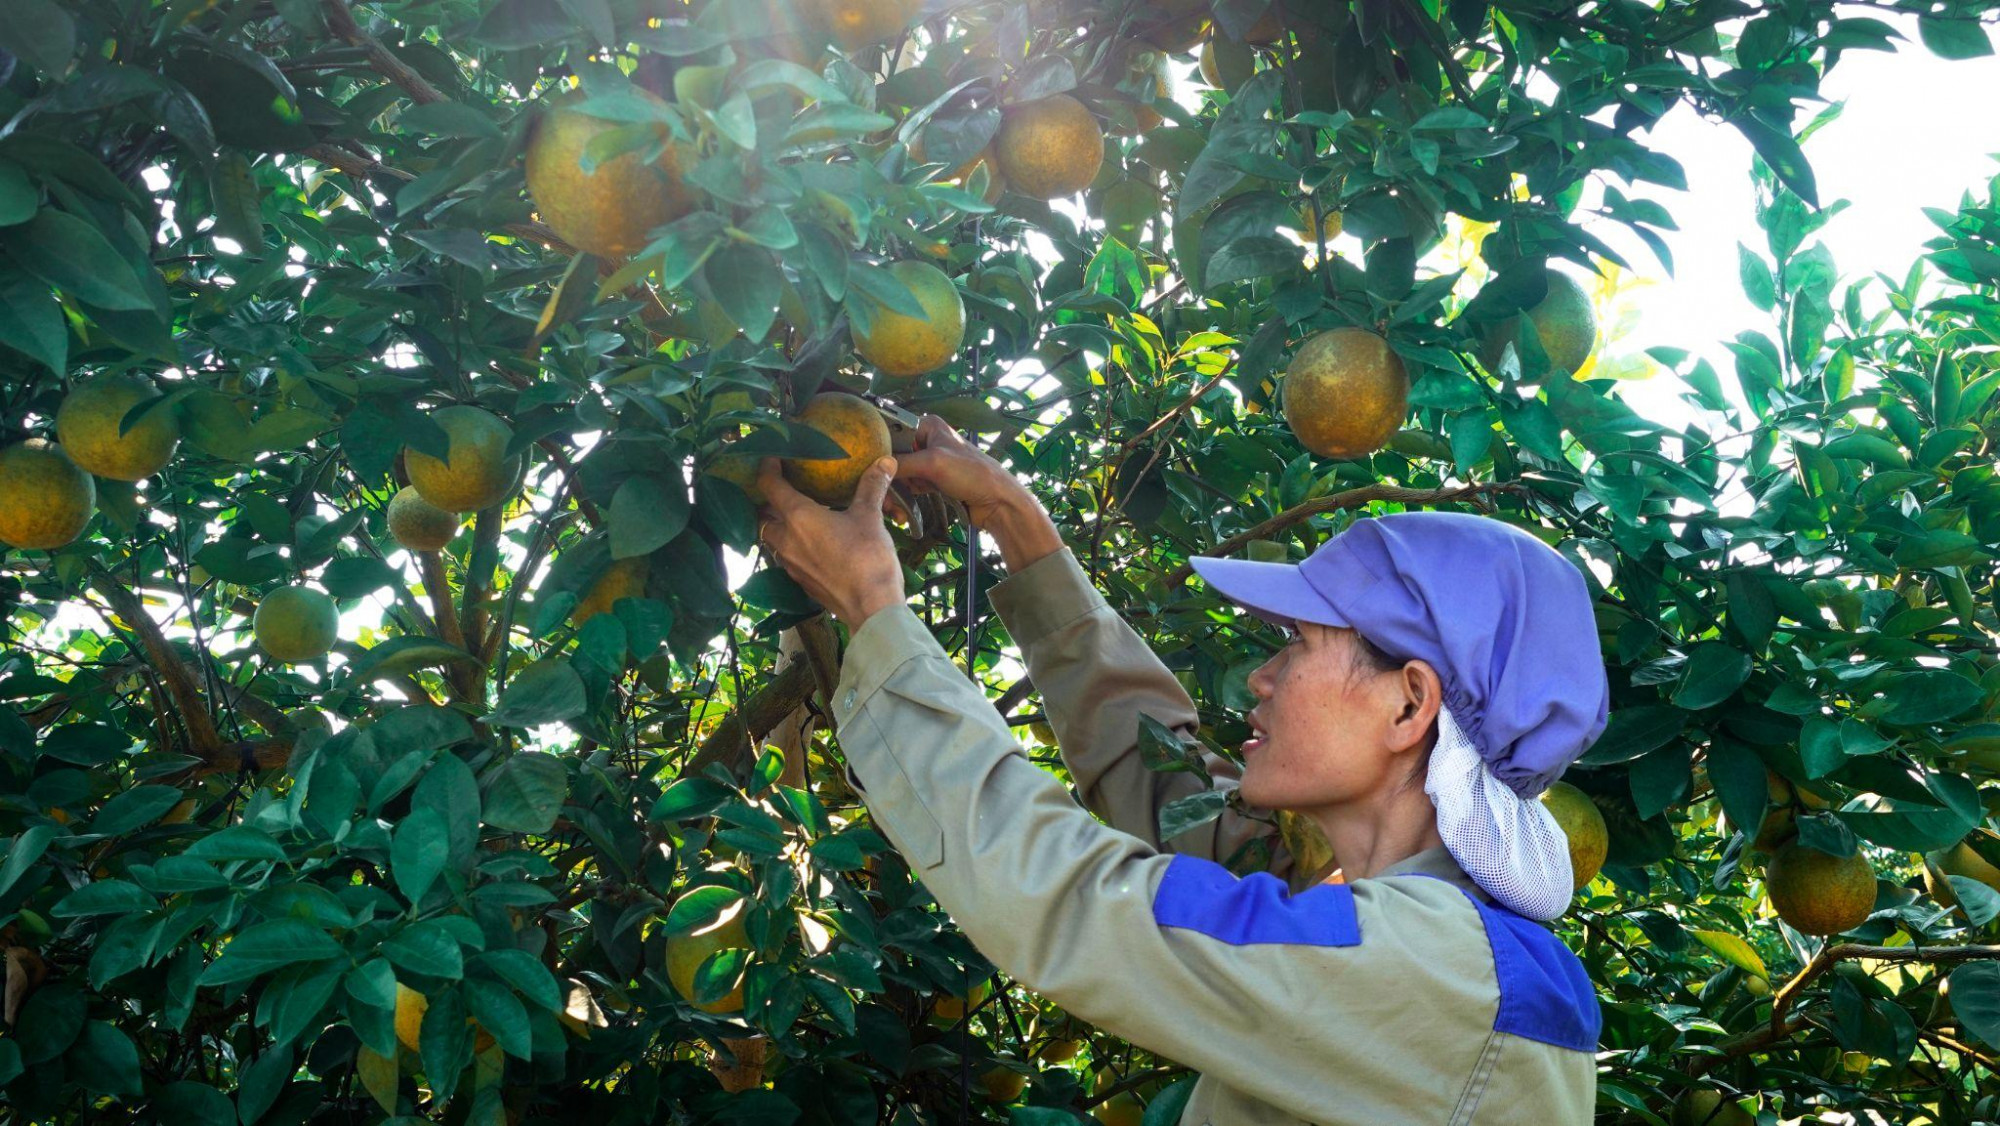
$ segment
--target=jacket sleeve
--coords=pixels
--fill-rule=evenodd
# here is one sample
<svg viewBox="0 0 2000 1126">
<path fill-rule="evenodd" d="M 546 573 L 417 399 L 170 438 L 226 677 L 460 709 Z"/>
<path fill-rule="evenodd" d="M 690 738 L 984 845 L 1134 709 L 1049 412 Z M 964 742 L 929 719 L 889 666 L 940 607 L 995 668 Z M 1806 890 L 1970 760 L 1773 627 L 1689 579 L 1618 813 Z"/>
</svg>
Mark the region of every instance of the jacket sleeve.
<svg viewBox="0 0 2000 1126">
<path fill-rule="evenodd" d="M 988 590 L 988 599 L 1022 652 L 1031 679 L 1042 698 L 1061 753 L 1086 805 L 1111 825 L 1155 847 L 1225 863 L 1250 841 L 1266 837 L 1273 854 L 1268 870 L 1282 877 L 1292 868 L 1292 858 L 1272 826 L 1227 807 L 1218 818 L 1165 842 L 1158 838 L 1158 813 L 1168 803 L 1206 788 L 1199 777 L 1186 772 L 1161 772 L 1148 769 L 1138 752 L 1139 715 L 1145 712 L 1191 741 L 1198 726 L 1197 710 L 1184 688 L 1139 635 L 1110 606 L 1090 582 L 1070 548 L 1064 547 L 1000 581 Z M 1218 790 L 1235 789 L 1241 775 L 1237 765 L 1206 750 L 1202 758 Z"/>
<path fill-rule="evenodd" d="M 1361 886 L 1323 884 L 1295 896 L 1268 872 L 1239 878 L 1212 861 L 1157 851 L 1141 838 L 1109 828 L 1076 803 L 1063 783 L 1029 760 L 984 691 L 963 676 L 914 613 L 901 604 L 873 614 L 854 634 L 833 696 L 835 732 L 877 828 L 900 849 L 924 885 L 981 951 L 1009 976 L 1098 1026 L 1307 1117 L 1311 1091 L 1324 1095 L 1329 1081 L 1404 1091 L 1416 1042 L 1360 1029 L 1405 1027 L 1410 988 L 1444 1004 L 1453 1021 L 1492 1020 L 1492 993 L 1446 952 L 1480 948 L 1479 925 L 1457 890 L 1435 879 L 1364 881 Z"/>
</svg>

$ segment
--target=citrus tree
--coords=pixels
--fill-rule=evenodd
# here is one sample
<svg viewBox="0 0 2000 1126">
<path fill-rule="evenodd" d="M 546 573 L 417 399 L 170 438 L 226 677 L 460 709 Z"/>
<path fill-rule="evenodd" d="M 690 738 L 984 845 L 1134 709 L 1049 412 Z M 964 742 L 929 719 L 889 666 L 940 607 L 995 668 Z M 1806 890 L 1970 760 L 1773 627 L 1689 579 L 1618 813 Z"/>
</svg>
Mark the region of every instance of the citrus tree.
<svg viewBox="0 0 2000 1126">
<path fill-rule="evenodd" d="M 1609 730 L 1551 797 L 1585 878 L 1560 930 L 1589 965 L 1605 1006 L 1599 1103 L 1608 1122 L 1991 1121 L 2000 1060 L 2000 721 L 1996 555 L 2000 211 L 1970 197 L 1909 276 L 1845 284 L 1813 233 L 1839 206 L 1818 199 L 1797 110 L 1846 51 L 1893 48 L 1902 35 L 1858 5 L 1237 0 L 8 0 L 0 39 L 0 755 L 0 1109 L 20 1120 L 839 1123 L 1175 1121 L 1187 1070 L 1074 1019 L 994 972 L 868 822 L 824 718 L 844 636 L 784 573 L 752 564 L 760 458 L 829 505 L 929 412 L 971 433 L 1037 491 L 1092 578 L 1183 680 L 1203 716 L 1197 742 L 1146 726 L 1132 740 L 1159 770 L 1186 770 L 1245 735 L 1246 676 L 1278 643 L 1190 579 L 1191 553 L 1299 560 L 1359 514 L 1422 506 L 1485 512 L 1543 536 L 1591 580 L 1614 698 Z M 1684 102 L 1754 145 L 1766 246 L 1739 248 L 1744 290 L 1771 322 L 1732 341 L 1633 354 L 1598 319 L 1632 265 L 1594 231 L 1622 224 L 1671 270 L 1663 189 L 1686 185 L 1646 128 Z M 996 562 L 949 504 L 906 495 L 896 537 L 921 614 L 1055 773 L 1056 741 L 983 598 Z M 1948 60 L 1990 51 L 1978 6 L 1908 3 L 1924 49 Z M 1620 379 L 1671 369 L 1687 384 L 1688 423 L 1643 418 L 1619 396 Z M 1302 822 L 1274 816 L 1304 875 L 1332 860 Z M 1163 810 L 1165 837 L 1220 814 L 1216 792 Z"/>
</svg>

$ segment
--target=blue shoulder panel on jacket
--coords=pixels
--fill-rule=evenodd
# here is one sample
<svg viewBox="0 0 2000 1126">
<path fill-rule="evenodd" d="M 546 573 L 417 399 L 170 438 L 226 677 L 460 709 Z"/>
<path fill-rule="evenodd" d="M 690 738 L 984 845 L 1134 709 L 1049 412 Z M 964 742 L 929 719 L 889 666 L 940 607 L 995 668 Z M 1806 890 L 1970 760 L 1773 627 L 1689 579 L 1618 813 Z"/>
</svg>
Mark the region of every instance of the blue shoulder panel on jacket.
<svg viewBox="0 0 2000 1126">
<path fill-rule="evenodd" d="M 1495 962 L 1500 997 L 1494 1030 L 1577 1051 L 1594 1052 L 1598 1044 L 1602 1016 L 1594 986 L 1580 960 L 1552 931 L 1504 907 L 1486 903 L 1462 887 L 1458 888 L 1479 912 Z"/>
<path fill-rule="evenodd" d="M 1495 1029 L 1536 1041 L 1584 1052 L 1596 1051 L 1601 1027 L 1601 1013 L 1597 996 L 1581 960 L 1551 931 L 1512 911 L 1475 901 L 1482 916 L 1495 960 L 1500 996 Z"/>
<path fill-rule="evenodd" d="M 1353 946 L 1361 941 L 1352 890 L 1344 885 L 1322 883 L 1293 896 L 1284 882 L 1265 872 L 1240 878 L 1212 861 L 1185 855 L 1174 855 L 1162 877 L 1152 904 L 1157 925 L 1190 929 L 1233 945 L 1280 943 L 1322 946 Z"/>
</svg>

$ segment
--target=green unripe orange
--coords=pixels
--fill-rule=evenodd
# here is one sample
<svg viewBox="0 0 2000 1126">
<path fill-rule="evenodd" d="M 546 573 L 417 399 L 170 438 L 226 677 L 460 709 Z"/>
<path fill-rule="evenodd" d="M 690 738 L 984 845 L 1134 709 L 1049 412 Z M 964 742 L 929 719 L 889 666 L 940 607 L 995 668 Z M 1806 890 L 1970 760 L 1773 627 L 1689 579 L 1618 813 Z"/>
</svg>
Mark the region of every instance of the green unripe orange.
<svg viewBox="0 0 2000 1126">
<path fill-rule="evenodd" d="M 316 660 L 330 651 L 338 636 L 338 612 L 333 600 L 323 592 L 308 587 L 288 586 L 272 591 L 261 600 L 253 616 L 253 633 L 260 646 L 275 660 L 288 663 Z"/>
</svg>

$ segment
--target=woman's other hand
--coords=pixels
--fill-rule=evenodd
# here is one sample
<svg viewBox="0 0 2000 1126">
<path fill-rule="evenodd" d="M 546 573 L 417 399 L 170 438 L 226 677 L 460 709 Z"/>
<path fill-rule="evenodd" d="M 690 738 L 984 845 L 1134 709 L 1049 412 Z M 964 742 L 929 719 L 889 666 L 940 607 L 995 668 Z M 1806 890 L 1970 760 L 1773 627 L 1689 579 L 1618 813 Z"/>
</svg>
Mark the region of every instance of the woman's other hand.
<svg viewBox="0 0 2000 1126">
<path fill-rule="evenodd" d="M 759 538 L 766 551 L 808 594 L 854 631 L 875 611 L 904 602 L 903 570 L 883 518 L 884 497 L 899 462 L 885 456 L 872 465 L 857 486 L 853 502 L 844 510 L 832 510 L 799 492 L 783 477 L 780 460 L 774 457 L 761 461 L 758 482 L 768 502 L 759 513 Z"/>
<path fill-rule="evenodd" d="M 1040 559 L 1061 549 L 1064 544 L 1052 519 L 1032 492 L 995 460 L 936 415 L 925 414 L 915 435 L 915 450 L 898 455 L 897 479 L 915 492 L 936 492 L 961 502 L 973 526 L 993 535 L 1009 571 L 1020 571 Z"/>
<path fill-rule="evenodd" d="M 990 529 L 1005 510 L 1022 506 L 1039 506 L 1033 495 L 998 462 L 935 414 L 924 414 L 915 435 L 915 449 L 897 456 L 897 480 L 906 483 L 913 493 L 936 492 L 962 503 L 975 527 Z"/>
</svg>

